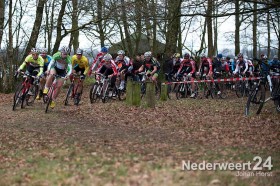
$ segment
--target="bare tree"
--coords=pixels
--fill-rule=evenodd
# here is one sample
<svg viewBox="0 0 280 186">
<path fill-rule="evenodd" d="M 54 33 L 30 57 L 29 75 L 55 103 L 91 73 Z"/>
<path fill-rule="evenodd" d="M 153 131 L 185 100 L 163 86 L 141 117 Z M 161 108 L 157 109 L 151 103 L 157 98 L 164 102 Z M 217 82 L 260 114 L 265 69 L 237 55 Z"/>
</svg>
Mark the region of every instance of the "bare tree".
<svg viewBox="0 0 280 186">
<path fill-rule="evenodd" d="M 43 13 L 44 9 L 45 1 L 47 0 L 39 0 L 38 3 L 36 11 L 36 16 L 34 24 L 31 35 L 29 41 L 25 50 L 25 55 L 24 53 L 23 59 L 27 56 L 31 49 L 31 48 L 36 46 L 37 40 L 39 35 L 40 29 L 42 22 Z M 21 61 L 23 61 L 22 59 Z"/>
</svg>

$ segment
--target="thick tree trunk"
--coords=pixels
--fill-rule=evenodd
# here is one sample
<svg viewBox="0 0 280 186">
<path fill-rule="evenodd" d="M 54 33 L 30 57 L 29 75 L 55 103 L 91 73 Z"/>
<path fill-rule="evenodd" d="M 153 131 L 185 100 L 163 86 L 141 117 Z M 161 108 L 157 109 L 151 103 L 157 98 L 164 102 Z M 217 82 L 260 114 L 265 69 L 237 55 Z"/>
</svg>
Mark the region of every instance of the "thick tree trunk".
<svg viewBox="0 0 280 186">
<path fill-rule="evenodd" d="M 42 22 L 43 13 L 44 9 L 44 5 L 46 0 L 39 0 L 38 3 L 38 5 L 36 11 L 36 16 L 34 24 L 31 35 L 29 41 L 25 50 L 25 53 L 22 60 L 21 60 L 22 62 L 29 53 L 31 49 L 32 48 L 36 46 L 37 41 L 39 34 L 40 29 Z"/>
<path fill-rule="evenodd" d="M 240 11 L 239 0 L 236 0 L 235 3 L 235 13 L 236 11 L 235 20 L 235 54 L 236 56 L 239 52 L 240 54 L 240 31 L 239 33 L 241 23 L 240 22 L 239 18 L 240 14 L 239 15 Z"/>
<path fill-rule="evenodd" d="M 142 7 L 141 0 L 136 0 L 135 9 L 136 26 L 135 41 L 135 45 L 134 54 L 138 53 L 140 40 L 142 33 L 141 34 L 142 29 L 141 18 L 141 11 Z"/>
<path fill-rule="evenodd" d="M 55 43 L 53 49 L 53 53 L 57 52 L 59 48 L 61 41 L 63 38 L 61 32 L 62 34 L 62 24 L 63 26 L 62 20 L 64 15 L 65 9 L 67 2 L 67 0 L 62 0 L 62 4 L 61 7 L 57 21 L 57 35 Z"/>
<path fill-rule="evenodd" d="M 271 36 L 270 31 L 271 33 L 270 23 L 269 12 L 268 10 L 267 17 L 267 31 L 268 35 L 267 48 L 267 57 L 270 58 L 271 49 L 270 48 Z"/>
<path fill-rule="evenodd" d="M 252 24 L 253 30 L 253 57 L 257 57 L 257 50 L 258 46 L 256 45 L 258 45 L 257 40 L 257 11 L 256 13 L 257 6 L 257 2 L 258 1 L 254 0 L 254 10 L 255 10 L 253 14 L 253 26 Z"/>
<path fill-rule="evenodd" d="M 102 0 L 97 0 L 97 10 L 98 26 L 99 37 L 101 45 L 101 46 L 105 46 L 105 35 L 103 27 L 103 20 L 102 22 L 103 16 L 103 8 L 104 10 Z"/>
<path fill-rule="evenodd" d="M 78 27 L 78 1 L 76 0 L 72 0 L 73 9 L 72 16 L 72 29 L 77 29 Z M 71 38 L 69 46 L 73 45 L 74 51 L 75 52 L 78 47 L 79 49 L 79 32 L 78 30 L 76 31 L 71 33 Z"/>
<path fill-rule="evenodd" d="M 121 5 L 122 13 L 122 18 L 124 30 L 126 39 L 125 38 L 127 48 L 126 49 L 128 52 L 128 54 L 126 55 L 131 56 L 133 55 L 132 46 L 132 44 L 129 31 L 129 27 L 126 14 L 126 9 L 124 0 L 121 0 L 122 7 Z"/>
<path fill-rule="evenodd" d="M 5 6 L 5 2 L 6 1 L 2 0 L 0 2 L 0 50 L 1 48 L 2 39 L 3 35 L 4 23 L 4 16 Z M 1 62 L 0 64 L 1 66 Z"/>
<path fill-rule="evenodd" d="M 177 47 L 178 35 L 179 27 L 178 20 L 176 19 L 180 19 L 180 16 L 178 16 L 180 11 L 179 10 L 181 6 L 182 1 L 181 0 L 179 1 L 168 0 L 168 7 L 167 20 L 168 18 L 167 27 L 166 39 L 165 54 L 168 56 L 165 56 L 166 58 L 171 56 L 171 55 L 177 51 Z"/>
<path fill-rule="evenodd" d="M 206 15 L 207 13 L 206 21 L 207 27 L 208 43 L 208 56 L 211 57 L 214 55 L 213 39 L 212 22 L 212 14 L 213 6 L 213 2 L 212 0 L 208 0 L 207 12 Z"/>
</svg>

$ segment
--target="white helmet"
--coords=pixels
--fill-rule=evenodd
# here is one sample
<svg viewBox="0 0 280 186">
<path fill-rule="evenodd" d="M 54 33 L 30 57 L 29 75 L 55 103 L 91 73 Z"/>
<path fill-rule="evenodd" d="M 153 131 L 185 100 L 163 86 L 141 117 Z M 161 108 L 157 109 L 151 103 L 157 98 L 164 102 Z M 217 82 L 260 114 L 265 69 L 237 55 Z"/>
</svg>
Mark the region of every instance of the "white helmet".
<svg viewBox="0 0 280 186">
<path fill-rule="evenodd" d="M 104 55 L 103 59 L 106 61 L 111 61 L 112 60 L 112 56 L 108 53 L 105 55 Z"/>
<path fill-rule="evenodd" d="M 125 52 L 122 50 L 120 50 L 116 53 L 119 55 L 125 55 Z"/>
</svg>

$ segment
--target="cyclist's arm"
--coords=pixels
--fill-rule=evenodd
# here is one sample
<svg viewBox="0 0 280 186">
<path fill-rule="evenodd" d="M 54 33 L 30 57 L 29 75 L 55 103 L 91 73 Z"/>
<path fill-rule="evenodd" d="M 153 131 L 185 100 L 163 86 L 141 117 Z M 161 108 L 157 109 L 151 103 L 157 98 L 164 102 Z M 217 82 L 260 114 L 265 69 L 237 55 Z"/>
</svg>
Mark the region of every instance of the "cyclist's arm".
<svg viewBox="0 0 280 186">
<path fill-rule="evenodd" d="M 152 75 L 156 73 L 157 71 L 157 66 L 156 65 L 152 66 L 154 67 L 153 71 L 151 73 Z"/>
<path fill-rule="evenodd" d="M 144 65 L 143 65 L 137 70 L 140 72 L 142 72 L 144 69 Z"/>
<path fill-rule="evenodd" d="M 195 62 L 193 61 L 191 61 L 192 69 L 191 73 L 190 71 L 191 74 L 195 73 L 195 69 L 196 71 L 195 66 Z"/>
<path fill-rule="evenodd" d="M 213 73 L 212 63 L 208 58 L 207 60 L 209 64 L 209 73 Z"/>
<path fill-rule="evenodd" d="M 86 75 L 88 73 L 89 69 L 89 63 L 87 58 L 85 56 L 85 65 L 84 69 L 85 67 L 84 75 Z"/>
<path fill-rule="evenodd" d="M 68 65 L 67 68 L 67 72 L 66 76 L 70 76 L 72 72 L 72 65 L 70 56 L 67 56 L 66 61 Z"/>
<path fill-rule="evenodd" d="M 249 67 L 248 62 L 245 62 L 245 68 L 244 72 L 245 74 L 248 70 L 248 65 Z"/>
<path fill-rule="evenodd" d="M 26 65 L 27 62 L 25 61 L 20 65 L 19 70 L 23 70 Z"/>
<path fill-rule="evenodd" d="M 55 62 L 55 61 L 56 60 L 52 59 L 49 64 L 47 70 L 48 71 L 51 69 Z"/>
<path fill-rule="evenodd" d="M 44 59 L 40 56 L 39 56 L 37 61 L 40 67 L 39 69 L 40 69 L 39 73 L 37 75 L 38 78 L 43 72 L 44 66 Z"/>
</svg>

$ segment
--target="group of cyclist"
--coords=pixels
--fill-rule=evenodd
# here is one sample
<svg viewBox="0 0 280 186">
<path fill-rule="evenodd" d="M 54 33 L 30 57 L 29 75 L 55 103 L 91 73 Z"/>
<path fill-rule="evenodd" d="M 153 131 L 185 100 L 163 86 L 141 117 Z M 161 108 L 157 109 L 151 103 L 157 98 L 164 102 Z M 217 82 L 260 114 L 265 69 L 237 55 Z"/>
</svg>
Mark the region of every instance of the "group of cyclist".
<svg viewBox="0 0 280 186">
<path fill-rule="evenodd" d="M 74 74 L 79 73 L 81 76 L 82 84 L 87 75 L 90 76 L 99 73 L 111 79 L 111 86 L 115 87 L 116 78 L 119 77 L 121 81 L 120 82 L 119 89 L 125 89 L 125 82 L 130 75 L 134 80 L 139 81 L 139 77 L 137 74 L 143 71 L 146 71 L 146 76 L 156 83 L 160 70 L 160 64 L 157 59 L 153 56 L 152 52 L 148 51 L 143 54 L 138 54 L 135 58 L 131 59 L 127 56 L 125 54 L 124 50 L 119 50 L 115 59 L 108 52 L 108 48 L 102 47 L 100 51 L 95 58 L 91 66 L 90 67 L 87 57 L 83 55 L 83 50 L 79 48 L 77 49 L 72 57 L 70 55 L 70 49 L 64 46 L 52 56 L 48 55 L 48 51 L 44 48 L 40 50 L 33 48 L 30 53 L 19 67 L 18 72 L 22 70 L 26 66 L 26 73 L 36 76 L 39 81 L 40 92 L 35 99 L 39 100 L 45 94 L 47 94 L 56 74 L 59 76 L 57 83 L 57 90 L 54 94 L 49 107 L 54 108 L 56 103 L 56 99 L 65 80 L 69 78 L 72 79 Z M 167 80 L 171 81 L 172 77 L 180 78 L 185 74 L 191 82 L 198 77 L 202 78 L 214 79 L 219 78 L 223 75 L 227 77 L 236 75 L 240 75 L 244 77 L 249 77 L 256 76 L 259 72 L 266 74 L 271 70 L 280 69 L 280 62 L 277 56 L 274 56 L 270 62 L 266 55 L 262 54 L 260 59 L 249 59 L 241 53 L 232 59 L 219 54 L 212 58 L 208 57 L 204 54 L 201 54 L 199 66 L 190 53 L 185 53 L 182 59 L 179 53 L 175 53 L 168 62 L 168 67 Z M 81 88 L 77 91 L 78 95 L 82 92 Z M 193 98 L 196 96 L 194 92 L 191 96 Z M 191 87 L 194 91 L 194 82 Z M 257 61 L 257 65 L 252 62 Z"/>
<path fill-rule="evenodd" d="M 47 94 L 50 87 L 54 79 L 54 76 L 58 76 L 57 80 L 56 89 L 52 97 L 52 101 L 49 107 L 54 108 L 56 104 L 56 100 L 65 81 L 69 78 L 72 80 L 74 74 L 80 74 L 81 76 L 82 84 L 87 75 L 89 76 L 98 74 L 98 73 L 102 74 L 111 80 L 110 86 L 114 87 L 118 75 L 121 81 L 118 89 L 125 89 L 125 83 L 128 76 L 132 76 L 133 79 L 137 78 L 136 74 L 145 70 L 147 76 L 156 83 L 160 68 L 159 62 L 152 56 L 152 52 L 148 51 L 142 55 L 138 55 L 135 59 L 131 59 L 125 55 L 124 50 L 118 50 L 116 59 L 113 59 L 112 55 L 108 53 L 108 48 L 102 46 L 101 50 L 94 59 L 92 65 L 90 66 L 87 58 L 83 54 L 83 50 L 79 48 L 77 49 L 72 57 L 70 55 L 70 49 L 64 46 L 52 56 L 47 54 L 47 49 L 40 49 L 33 48 L 17 71 L 18 72 L 23 70 L 26 65 L 26 73 L 36 76 L 39 81 L 39 93 L 35 99 L 40 100 L 43 95 Z M 81 89 L 82 85 L 77 91 L 79 96 L 82 90 Z M 33 79 L 31 83 L 33 84 Z"/>
</svg>

